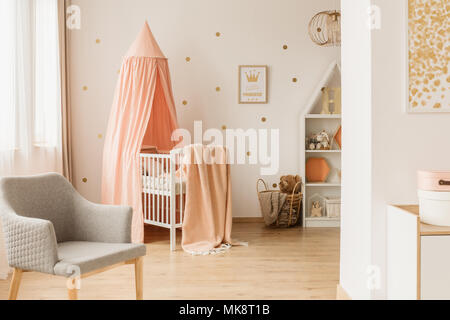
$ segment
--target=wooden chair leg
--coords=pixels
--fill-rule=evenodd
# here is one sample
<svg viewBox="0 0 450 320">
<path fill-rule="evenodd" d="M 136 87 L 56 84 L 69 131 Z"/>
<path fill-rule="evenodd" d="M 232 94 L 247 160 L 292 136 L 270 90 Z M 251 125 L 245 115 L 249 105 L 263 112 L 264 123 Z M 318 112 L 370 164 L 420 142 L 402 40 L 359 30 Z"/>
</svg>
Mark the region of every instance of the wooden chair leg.
<svg viewBox="0 0 450 320">
<path fill-rule="evenodd" d="M 15 268 L 13 274 L 10 286 L 9 294 L 8 299 L 11 300 L 16 300 L 17 298 L 20 285 L 22 277 L 23 271 L 19 269 Z"/>
<path fill-rule="evenodd" d="M 136 300 L 143 300 L 143 257 L 141 257 L 136 259 L 135 264 L 135 277 L 136 295 Z"/>
<path fill-rule="evenodd" d="M 74 279 L 69 279 L 68 284 L 68 299 L 71 300 L 78 300 L 78 294 L 79 290 L 77 286 L 78 282 L 77 283 L 77 279 L 73 278 Z"/>
</svg>

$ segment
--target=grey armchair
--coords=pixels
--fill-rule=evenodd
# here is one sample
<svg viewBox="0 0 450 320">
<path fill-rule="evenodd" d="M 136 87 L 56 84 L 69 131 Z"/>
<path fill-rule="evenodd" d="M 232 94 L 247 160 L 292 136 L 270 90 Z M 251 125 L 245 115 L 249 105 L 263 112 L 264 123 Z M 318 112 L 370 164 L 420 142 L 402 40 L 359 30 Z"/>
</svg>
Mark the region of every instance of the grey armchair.
<svg viewBox="0 0 450 320">
<path fill-rule="evenodd" d="M 143 298 L 143 258 L 146 254 L 146 246 L 142 244 L 131 244 L 131 229 L 132 209 L 127 207 L 96 205 L 83 198 L 64 177 L 57 174 L 46 174 L 40 176 L 0 179 L 0 210 L 9 264 L 14 270 L 9 296 L 10 300 L 16 300 L 21 278 L 23 272 L 39 272 L 69 278 L 68 289 L 69 299 L 76 300 L 78 296 L 78 280 L 124 264 L 135 264 L 136 296 L 139 301 Z"/>
</svg>

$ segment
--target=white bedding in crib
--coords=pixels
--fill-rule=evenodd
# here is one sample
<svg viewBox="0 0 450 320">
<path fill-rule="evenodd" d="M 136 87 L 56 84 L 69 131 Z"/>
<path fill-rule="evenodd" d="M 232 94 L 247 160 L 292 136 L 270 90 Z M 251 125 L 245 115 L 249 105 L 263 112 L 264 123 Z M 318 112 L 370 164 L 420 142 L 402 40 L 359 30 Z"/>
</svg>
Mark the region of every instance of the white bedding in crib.
<svg viewBox="0 0 450 320">
<path fill-rule="evenodd" d="M 170 191 L 170 179 L 168 175 L 164 174 L 158 177 L 147 176 L 143 176 L 143 188 L 147 190 L 154 191 Z M 180 179 L 176 177 L 175 182 L 175 190 L 176 194 L 180 194 L 180 187 L 182 183 L 182 189 L 184 194 L 186 191 L 186 184 L 184 180 L 184 178 L 180 184 Z"/>
</svg>

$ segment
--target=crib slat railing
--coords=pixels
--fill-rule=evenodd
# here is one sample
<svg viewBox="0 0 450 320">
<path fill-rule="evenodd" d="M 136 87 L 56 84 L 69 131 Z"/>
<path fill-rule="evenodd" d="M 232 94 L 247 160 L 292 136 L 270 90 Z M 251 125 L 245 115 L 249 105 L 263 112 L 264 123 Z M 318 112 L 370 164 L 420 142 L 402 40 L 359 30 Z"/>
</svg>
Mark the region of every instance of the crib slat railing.
<svg viewBox="0 0 450 320">
<path fill-rule="evenodd" d="M 170 158 L 166 158 L 166 169 L 168 172 L 167 177 L 166 175 L 165 183 L 167 194 L 168 195 L 170 195 L 171 188 L 170 181 L 173 171 L 172 173 L 170 166 Z M 172 197 L 166 196 L 166 223 L 169 224 L 171 223 L 169 217 L 170 219 L 170 209 L 171 211 L 170 204 L 170 198 L 174 198 Z"/>
<path fill-rule="evenodd" d="M 143 202 L 144 219 L 151 224 L 162 225 L 172 229 L 180 227 L 184 219 L 186 186 L 184 180 L 182 168 L 183 164 L 183 155 L 182 150 L 177 150 L 169 155 L 157 154 L 140 154 L 139 170 L 142 174 Z M 177 176 L 177 170 L 181 173 Z"/>
<path fill-rule="evenodd" d="M 177 196 L 176 191 L 176 186 L 175 182 L 176 176 L 176 166 L 177 155 L 173 155 L 171 158 L 170 165 L 170 170 L 171 174 L 169 179 L 170 179 L 169 183 L 174 195 L 170 200 L 171 201 L 170 205 L 171 209 L 170 214 L 170 223 L 172 226 L 176 224 L 176 200 Z"/>
<path fill-rule="evenodd" d="M 145 188 L 147 188 L 148 181 L 147 166 L 147 159 L 145 158 L 143 159 L 144 163 L 144 170 L 143 174 L 144 178 Z M 147 193 L 144 193 L 144 217 L 147 218 Z"/>
<path fill-rule="evenodd" d="M 162 221 L 160 219 L 160 195 L 157 195 L 157 217 L 156 221 L 158 222 Z M 155 178 L 159 180 L 160 172 L 160 163 L 159 158 L 157 162 L 156 161 L 157 167 L 157 176 Z"/>
<path fill-rule="evenodd" d="M 152 166 L 152 178 L 153 176 L 152 185 L 152 189 L 156 188 L 155 187 L 155 162 L 152 158 L 151 162 Z M 156 194 L 152 193 L 152 215 L 151 220 L 154 221 L 155 219 L 155 195 Z"/>
</svg>

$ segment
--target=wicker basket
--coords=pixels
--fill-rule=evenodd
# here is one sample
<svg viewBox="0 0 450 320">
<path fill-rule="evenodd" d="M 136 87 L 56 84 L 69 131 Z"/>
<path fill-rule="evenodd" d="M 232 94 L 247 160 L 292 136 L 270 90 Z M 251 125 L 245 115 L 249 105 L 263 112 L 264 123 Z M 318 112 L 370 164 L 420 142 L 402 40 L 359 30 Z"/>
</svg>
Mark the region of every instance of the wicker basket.
<svg viewBox="0 0 450 320">
<path fill-rule="evenodd" d="M 302 182 L 298 182 L 295 186 L 292 195 L 287 195 L 286 200 L 279 214 L 277 221 L 272 225 L 279 227 L 292 227 L 297 225 L 301 222 L 302 216 L 302 204 L 303 196 L 302 192 L 295 193 L 295 191 Z M 260 178 L 257 182 L 257 188 L 258 198 L 261 193 L 274 192 L 274 190 L 269 190 L 269 189 L 265 181 Z M 261 191 L 259 189 L 261 182 L 264 186 L 265 190 Z"/>
</svg>

